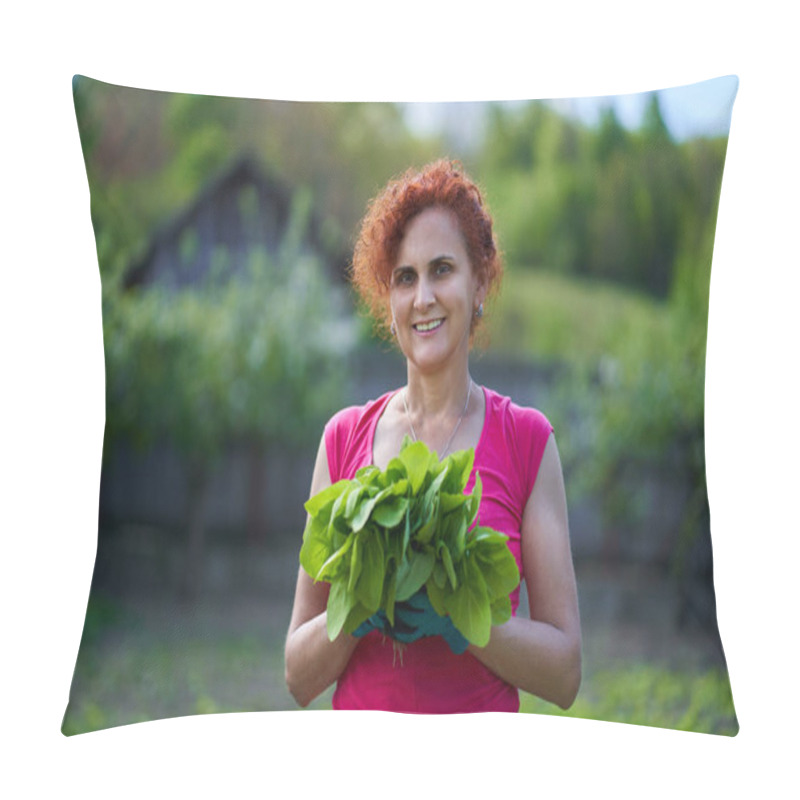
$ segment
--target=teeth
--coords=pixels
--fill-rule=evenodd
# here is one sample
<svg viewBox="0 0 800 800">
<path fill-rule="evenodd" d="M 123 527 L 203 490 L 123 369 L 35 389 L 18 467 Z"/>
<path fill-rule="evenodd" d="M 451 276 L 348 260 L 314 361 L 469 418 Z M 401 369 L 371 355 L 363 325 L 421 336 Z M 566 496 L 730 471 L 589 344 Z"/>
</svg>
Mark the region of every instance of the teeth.
<svg viewBox="0 0 800 800">
<path fill-rule="evenodd" d="M 417 330 L 423 332 L 431 330 L 437 327 L 442 323 L 441 319 L 433 321 L 426 323 L 419 323 L 414 326 Z"/>
</svg>

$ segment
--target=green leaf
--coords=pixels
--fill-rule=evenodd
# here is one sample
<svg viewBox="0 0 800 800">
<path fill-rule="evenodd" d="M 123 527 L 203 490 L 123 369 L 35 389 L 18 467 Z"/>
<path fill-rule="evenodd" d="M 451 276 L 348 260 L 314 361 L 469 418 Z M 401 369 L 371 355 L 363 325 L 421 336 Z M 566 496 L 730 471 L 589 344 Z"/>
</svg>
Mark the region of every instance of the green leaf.
<svg viewBox="0 0 800 800">
<path fill-rule="evenodd" d="M 391 491 L 392 494 L 400 496 L 406 496 L 408 493 L 410 485 L 407 478 L 403 477 L 391 482 L 388 487 Z"/>
<path fill-rule="evenodd" d="M 399 565 L 397 573 L 396 600 L 402 602 L 414 595 L 426 582 L 430 576 L 434 565 L 435 558 L 433 552 L 421 551 L 412 551 L 408 559 Z"/>
<path fill-rule="evenodd" d="M 506 547 L 507 556 L 486 558 L 483 554 L 476 554 L 475 558 L 486 583 L 490 600 L 508 595 L 519 585 L 520 579 L 519 570 L 511 552 Z"/>
<path fill-rule="evenodd" d="M 458 584 L 451 555 L 447 546 L 442 542 L 440 544 L 438 552 L 442 560 L 442 562 L 451 586 L 454 591 L 458 588 Z"/>
<path fill-rule="evenodd" d="M 357 536 L 353 536 L 353 543 L 350 549 L 351 550 L 349 570 L 348 593 L 353 593 L 359 576 L 361 572 L 361 550 L 362 548 L 361 537 Z"/>
<path fill-rule="evenodd" d="M 393 484 L 403 480 L 408 480 L 407 468 L 405 464 L 398 455 L 390 460 L 384 474 L 384 480 L 387 485 Z"/>
<path fill-rule="evenodd" d="M 351 521 L 357 509 L 357 505 L 366 491 L 365 487 L 354 484 L 347 494 L 347 497 L 344 512 L 345 517 Z"/>
<path fill-rule="evenodd" d="M 395 604 L 397 575 L 395 567 L 395 562 L 387 562 L 387 575 L 384 582 L 384 589 L 381 607 L 383 608 L 385 612 L 390 624 L 394 626 L 394 608 Z"/>
<path fill-rule="evenodd" d="M 469 501 L 469 496 L 462 493 L 454 494 L 442 491 L 439 497 L 439 502 L 440 512 L 443 514 L 447 514 L 461 507 Z"/>
<path fill-rule="evenodd" d="M 345 491 L 349 488 L 351 481 L 347 480 L 341 480 L 327 487 L 309 499 L 304 505 L 306 510 L 312 518 L 316 516 L 327 506 L 332 506 L 333 502 Z"/>
<path fill-rule="evenodd" d="M 405 441 L 400 453 L 383 472 L 374 467 L 360 469 L 353 481 L 341 481 L 308 500 L 309 520 L 304 531 L 300 563 L 314 579 L 330 581 L 328 632 L 332 639 L 343 629 L 350 632 L 381 606 L 393 623 L 395 602 L 406 600 L 425 586 L 434 609 L 441 615 L 449 614 L 457 628 L 474 644 L 486 644 L 492 624 L 500 624 L 510 616 L 509 594 L 519 584 L 519 572 L 504 534 L 479 525 L 469 529 L 477 514 L 482 492 L 481 477 L 477 474 L 471 495 L 464 492 L 474 466 L 474 451 L 460 451 L 441 461 L 421 442 Z"/>
<path fill-rule="evenodd" d="M 409 443 L 401 452 L 399 458 L 405 466 L 412 493 L 417 494 L 425 479 L 432 459 L 435 459 L 435 455 L 430 452 L 425 443 L 420 441 Z"/>
<path fill-rule="evenodd" d="M 474 528 L 471 534 L 471 541 L 480 542 L 482 547 L 485 542 L 500 543 L 506 543 L 509 538 L 506 534 L 488 527 L 479 525 Z"/>
<path fill-rule="evenodd" d="M 300 564 L 309 576 L 316 580 L 316 576 L 331 553 L 331 546 L 324 528 L 321 532 L 315 531 L 309 523 L 306 528 L 299 556 Z"/>
<path fill-rule="evenodd" d="M 370 617 L 375 612 L 366 608 L 360 603 L 356 601 L 349 612 L 342 628 L 347 633 L 352 633 L 360 625 Z"/>
<path fill-rule="evenodd" d="M 444 464 L 439 472 L 433 478 L 430 482 L 426 490 L 426 497 L 432 500 L 438 496 L 441 490 L 442 485 L 448 474 L 449 468 L 449 464 Z"/>
<path fill-rule="evenodd" d="M 426 585 L 426 592 L 433 608 L 441 616 L 447 616 L 448 612 L 446 606 L 446 594 L 444 590 L 445 582 L 440 586 L 435 579 L 429 580 Z M 441 566 L 437 563 L 437 567 Z M 443 569 L 441 574 L 444 574 Z"/>
<path fill-rule="evenodd" d="M 480 504 L 482 497 L 482 481 L 479 473 L 476 473 L 474 487 L 467 504 L 469 524 L 472 524 L 478 515 Z"/>
<path fill-rule="evenodd" d="M 393 496 L 376 506 L 372 514 L 372 522 L 385 528 L 393 528 L 399 525 L 404 519 L 409 502 L 406 498 L 402 497 Z"/>
<path fill-rule="evenodd" d="M 362 529 L 369 519 L 373 511 L 382 500 L 391 495 L 391 489 L 386 488 L 380 491 L 371 497 L 363 499 L 360 506 L 351 519 L 351 528 L 353 532 L 357 532 Z"/>
<path fill-rule="evenodd" d="M 496 626 L 504 624 L 509 621 L 512 615 L 511 601 L 509 595 L 495 598 L 490 604 L 491 616 L 491 625 Z"/>
<path fill-rule="evenodd" d="M 358 582 L 355 589 L 355 595 L 359 602 L 373 613 L 379 609 L 383 590 L 385 570 L 384 549 L 380 537 L 376 531 L 368 531 L 363 538 L 362 566 Z"/>
<path fill-rule="evenodd" d="M 471 557 L 481 571 L 487 586 L 490 600 L 499 597 L 506 596 L 518 586 L 520 579 L 519 568 L 507 544 L 508 537 L 504 534 L 482 526 L 477 526 L 470 534 L 470 538 L 467 546 L 471 551 Z"/>
<path fill-rule="evenodd" d="M 388 531 L 384 529 L 381 532 L 381 539 L 384 550 L 384 560 L 387 566 L 387 571 L 392 561 L 396 565 L 400 563 L 403 559 L 402 550 L 402 535 L 397 531 Z"/>
<path fill-rule="evenodd" d="M 449 456 L 447 460 L 451 463 L 447 478 L 442 487 L 443 491 L 449 494 L 463 494 L 469 479 L 474 462 L 474 449 L 465 449 L 467 450 L 457 451 Z"/>
<path fill-rule="evenodd" d="M 327 615 L 326 624 L 329 640 L 332 641 L 339 635 L 343 627 L 353 605 L 353 597 L 348 593 L 346 583 L 342 581 L 332 582 L 327 605 Z"/>
<path fill-rule="evenodd" d="M 405 524 L 402 542 L 400 561 L 404 560 L 408 549 L 411 537 L 411 505 L 409 504 L 406 513 Z"/>
<path fill-rule="evenodd" d="M 491 628 L 491 612 L 485 583 L 479 569 L 467 560 L 465 578 L 454 592 L 446 599 L 445 603 L 455 627 L 473 644 L 482 647 L 488 644 Z"/>
<path fill-rule="evenodd" d="M 382 473 L 380 469 L 377 466 L 370 464 L 359 469 L 355 474 L 354 479 L 364 486 L 379 484 L 381 479 Z"/>
<path fill-rule="evenodd" d="M 441 538 L 448 546 L 453 563 L 458 563 L 464 558 L 465 554 L 468 525 L 466 517 L 463 513 L 453 512 L 444 519 L 441 524 L 443 533 Z"/>
<path fill-rule="evenodd" d="M 467 548 L 467 542 L 469 531 L 467 520 L 463 518 L 458 528 L 455 539 L 454 550 L 457 559 L 461 560 L 464 556 Z"/>
<path fill-rule="evenodd" d="M 337 568 L 349 551 L 355 537 L 349 536 L 344 539 L 344 543 L 327 559 L 320 569 L 315 577 L 315 580 L 328 580 L 332 582 L 338 575 Z"/>
<path fill-rule="evenodd" d="M 419 521 L 425 520 L 419 528 L 417 532 L 413 537 L 414 541 L 420 544 L 426 544 L 430 543 L 436 531 L 438 520 L 438 500 L 434 498 L 430 500 L 426 500 L 419 513 Z"/>
<path fill-rule="evenodd" d="M 344 515 L 344 509 L 347 497 L 347 489 L 339 494 L 334 501 L 330 514 L 329 528 L 331 528 L 333 534 L 337 531 L 345 533 L 349 530 Z"/>
</svg>

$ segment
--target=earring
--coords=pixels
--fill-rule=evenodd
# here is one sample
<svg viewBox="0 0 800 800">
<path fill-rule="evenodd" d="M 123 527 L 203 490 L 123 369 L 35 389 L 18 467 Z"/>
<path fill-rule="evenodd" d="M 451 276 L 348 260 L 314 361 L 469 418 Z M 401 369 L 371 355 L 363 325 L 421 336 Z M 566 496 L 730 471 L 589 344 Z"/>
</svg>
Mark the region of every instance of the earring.
<svg viewBox="0 0 800 800">
<path fill-rule="evenodd" d="M 393 320 L 390 326 L 390 332 L 392 336 L 392 337 L 396 337 L 397 333 L 395 321 Z"/>
<path fill-rule="evenodd" d="M 484 312 L 483 311 L 483 305 L 481 302 L 475 312 L 475 317 L 478 319 L 482 318 Z"/>
</svg>

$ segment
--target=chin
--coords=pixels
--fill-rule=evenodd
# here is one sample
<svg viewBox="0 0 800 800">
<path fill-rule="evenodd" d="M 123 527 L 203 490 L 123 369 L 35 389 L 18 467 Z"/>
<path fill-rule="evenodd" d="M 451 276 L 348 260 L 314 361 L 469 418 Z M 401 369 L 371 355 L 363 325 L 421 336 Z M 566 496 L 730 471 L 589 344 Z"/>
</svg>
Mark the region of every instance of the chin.
<svg viewBox="0 0 800 800">
<path fill-rule="evenodd" d="M 428 375 L 443 371 L 454 359 L 458 358 L 458 354 L 454 351 L 438 354 L 430 353 L 420 354 L 412 352 L 406 354 L 406 360 L 416 368 L 420 373 Z"/>
</svg>

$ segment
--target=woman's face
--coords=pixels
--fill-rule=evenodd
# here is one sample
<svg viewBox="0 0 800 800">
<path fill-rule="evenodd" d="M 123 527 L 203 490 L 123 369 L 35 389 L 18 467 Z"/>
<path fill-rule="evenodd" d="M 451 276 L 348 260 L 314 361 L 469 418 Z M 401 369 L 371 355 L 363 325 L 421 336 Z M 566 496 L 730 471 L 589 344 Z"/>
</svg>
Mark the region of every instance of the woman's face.
<svg viewBox="0 0 800 800">
<path fill-rule="evenodd" d="M 408 360 L 424 373 L 439 370 L 455 357 L 467 358 L 472 320 L 477 307 L 485 298 L 486 288 L 473 269 L 456 216 L 446 208 L 432 207 L 421 212 L 409 222 L 400 246 L 392 275 L 389 296 L 399 346 Z"/>
</svg>

